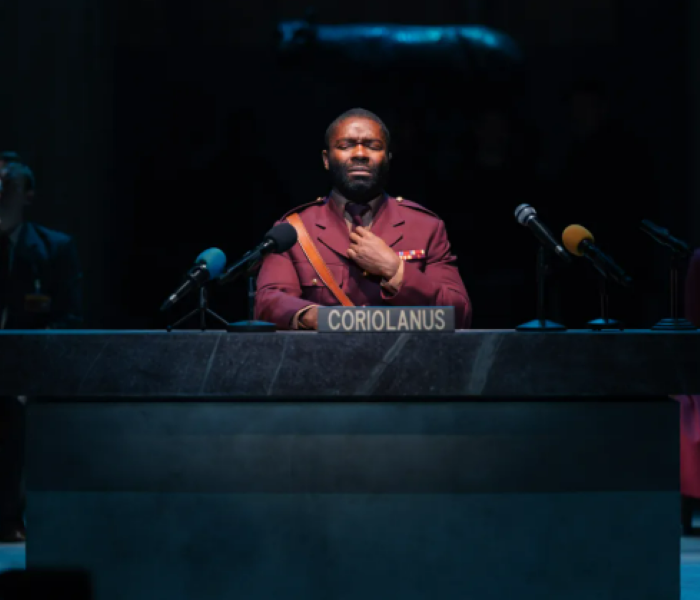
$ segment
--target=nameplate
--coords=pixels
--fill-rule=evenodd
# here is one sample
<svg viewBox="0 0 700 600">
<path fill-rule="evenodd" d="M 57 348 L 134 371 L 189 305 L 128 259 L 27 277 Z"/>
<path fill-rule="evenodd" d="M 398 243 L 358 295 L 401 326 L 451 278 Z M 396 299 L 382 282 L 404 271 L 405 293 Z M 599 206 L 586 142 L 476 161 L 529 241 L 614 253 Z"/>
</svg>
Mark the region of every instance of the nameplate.
<svg viewBox="0 0 700 600">
<path fill-rule="evenodd" d="M 447 307 L 319 307 L 318 316 L 318 331 L 332 333 L 365 332 L 403 332 L 432 333 L 455 332 L 454 306 Z"/>
</svg>

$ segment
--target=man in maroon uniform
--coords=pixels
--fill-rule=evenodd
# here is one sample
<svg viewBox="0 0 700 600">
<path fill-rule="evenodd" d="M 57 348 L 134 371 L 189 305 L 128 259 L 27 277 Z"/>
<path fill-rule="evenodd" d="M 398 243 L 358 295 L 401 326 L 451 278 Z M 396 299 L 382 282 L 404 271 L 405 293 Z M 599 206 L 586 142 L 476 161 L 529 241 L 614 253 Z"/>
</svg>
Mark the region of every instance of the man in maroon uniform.
<svg viewBox="0 0 700 600">
<path fill-rule="evenodd" d="M 431 211 L 416 203 L 387 195 L 384 190 L 391 158 L 389 133 L 383 122 L 371 112 L 361 109 L 351 109 L 336 119 L 326 131 L 326 148 L 322 152 L 324 166 L 331 176 L 332 190 L 329 196 L 290 211 L 282 220 L 293 213 L 298 213 L 310 237 L 340 287 L 355 306 L 454 306 L 456 328 L 468 328 L 471 321 L 471 303 L 456 266 L 456 257 L 451 254 L 444 223 Z M 266 256 L 260 271 L 256 301 L 256 318 L 275 323 L 281 329 L 317 329 L 318 306 L 339 305 L 338 299 L 322 281 L 298 242 L 288 252 Z"/>
</svg>

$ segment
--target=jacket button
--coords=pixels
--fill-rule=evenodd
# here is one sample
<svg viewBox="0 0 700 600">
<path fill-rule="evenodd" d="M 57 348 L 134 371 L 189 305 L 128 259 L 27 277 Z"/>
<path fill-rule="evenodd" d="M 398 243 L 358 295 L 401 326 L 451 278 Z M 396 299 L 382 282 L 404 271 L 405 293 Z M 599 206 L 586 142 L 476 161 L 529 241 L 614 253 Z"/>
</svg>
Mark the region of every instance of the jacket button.
<svg viewBox="0 0 700 600">
<path fill-rule="evenodd" d="M 311 282 L 313 286 L 318 284 L 318 280 L 314 278 L 314 280 L 313 278 Z"/>
<path fill-rule="evenodd" d="M 403 200 L 403 198 L 399 196 L 400 197 L 398 197 L 395 199 L 399 202 L 402 202 Z"/>
</svg>

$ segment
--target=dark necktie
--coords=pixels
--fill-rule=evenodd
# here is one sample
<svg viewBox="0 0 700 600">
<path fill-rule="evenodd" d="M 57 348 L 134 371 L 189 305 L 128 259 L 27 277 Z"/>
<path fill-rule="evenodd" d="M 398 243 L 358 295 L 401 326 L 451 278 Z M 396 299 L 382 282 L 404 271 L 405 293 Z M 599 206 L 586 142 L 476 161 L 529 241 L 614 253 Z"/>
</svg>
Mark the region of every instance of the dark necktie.
<svg viewBox="0 0 700 600">
<path fill-rule="evenodd" d="M 364 226 L 363 217 L 371 208 L 367 205 L 360 204 L 348 202 L 345 208 L 346 212 L 351 216 L 353 225 L 353 230 L 359 226 Z"/>
<path fill-rule="evenodd" d="M 0 321 L 2 318 L 2 313 L 5 307 L 7 298 L 9 280 L 10 254 L 10 241 L 9 234 L 5 233 L 0 233 Z"/>
</svg>

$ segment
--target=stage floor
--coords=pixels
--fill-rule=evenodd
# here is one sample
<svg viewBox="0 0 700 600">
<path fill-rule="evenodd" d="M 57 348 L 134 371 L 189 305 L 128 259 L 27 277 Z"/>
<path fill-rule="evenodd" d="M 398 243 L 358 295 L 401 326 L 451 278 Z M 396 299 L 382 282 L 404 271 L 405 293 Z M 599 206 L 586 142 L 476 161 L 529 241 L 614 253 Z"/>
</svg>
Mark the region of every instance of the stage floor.
<svg viewBox="0 0 700 600">
<path fill-rule="evenodd" d="M 700 536 L 693 537 L 681 537 L 681 600 L 700 600 Z M 0 544 L 0 571 L 25 567 L 25 544 Z M 696 516 L 694 520 L 694 526 L 700 530 L 700 516 Z"/>
</svg>

